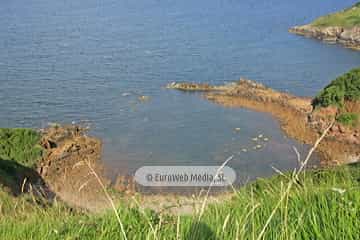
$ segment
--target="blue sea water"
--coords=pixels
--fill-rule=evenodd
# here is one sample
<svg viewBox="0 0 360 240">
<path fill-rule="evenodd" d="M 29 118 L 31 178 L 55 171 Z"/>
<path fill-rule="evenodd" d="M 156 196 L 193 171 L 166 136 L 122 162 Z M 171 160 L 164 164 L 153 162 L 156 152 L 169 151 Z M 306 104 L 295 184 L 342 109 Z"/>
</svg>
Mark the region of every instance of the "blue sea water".
<svg viewBox="0 0 360 240">
<path fill-rule="evenodd" d="M 330 45 L 288 33 L 288 27 L 307 23 L 319 16 L 351 6 L 356 0 L 303 0 L 299 1 L 277 0 L 215 0 L 211 1 L 129 0 L 62 0 L 58 1 L 40 0 L 13 0 L 0 2 L 0 127 L 44 127 L 49 122 L 68 123 L 74 121 L 88 120 L 92 125 L 92 133 L 104 140 L 103 160 L 110 174 L 129 173 L 144 165 L 219 165 L 231 154 L 235 157 L 229 164 L 237 170 L 240 180 L 273 174 L 272 166 L 282 170 L 292 169 L 298 165 L 292 146 L 296 146 L 304 154 L 308 147 L 284 137 L 277 122 L 268 115 L 241 109 L 226 109 L 208 102 L 197 95 L 163 89 L 166 84 L 173 81 L 190 81 L 220 84 L 244 77 L 258 81 L 276 89 L 304 96 L 312 96 L 338 75 L 360 65 L 360 53 L 335 45 Z M 270 139 L 260 151 L 251 150 L 255 144 L 250 138 L 262 134 Z M 137 99 L 142 95 L 150 96 L 150 100 L 142 103 Z M 242 128 L 238 133 L 234 128 Z M 240 150 L 249 149 L 246 153 Z"/>
</svg>

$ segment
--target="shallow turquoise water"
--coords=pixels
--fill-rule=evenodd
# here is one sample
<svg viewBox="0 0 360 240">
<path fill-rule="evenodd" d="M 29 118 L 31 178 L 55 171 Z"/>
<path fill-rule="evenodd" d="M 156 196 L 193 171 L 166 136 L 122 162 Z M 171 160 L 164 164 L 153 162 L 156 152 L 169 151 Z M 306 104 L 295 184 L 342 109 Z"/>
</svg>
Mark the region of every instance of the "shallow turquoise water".
<svg viewBox="0 0 360 240">
<path fill-rule="evenodd" d="M 274 172 L 271 166 L 284 170 L 297 166 L 296 157 L 292 149 L 293 145 L 297 146 L 303 154 L 307 147 L 284 137 L 276 121 L 267 115 L 240 109 L 225 109 L 203 100 L 199 95 L 166 90 L 161 87 L 172 81 L 192 81 L 219 84 L 244 77 L 262 82 L 276 89 L 300 95 L 312 96 L 332 79 L 360 63 L 360 53 L 334 45 L 330 45 L 290 34 L 286 31 L 290 26 L 307 23 L 316 17 L 351 5 L 356 1 L 309 1 L 264 0 L 224 1 L 158 1 L 102 0 L 57 1 L 33 0 L 26 1 L 15 0 L 1 2 L 0 18 L 0 127 L 44 127 L 49 122 L 65 122 L 88 120 L 93 126 L 92 133 L 104 139 L 104 161 L 110 174 L 131 172 L 143 165 L 184 165 L 221 164 L 230 154 L 235 156 L 230 165 L 236 169 L 242 180 L 259 176 L 266 176 Z M 258 151 L 241 152 L 242 148 L 253 149 L 251 138 L 261 133 L 270 138 L 265 147 Z M 150 101 L 141 104 L 137 98 L 141 95 L 150 96 Z M 242 128 L 239 134 L 233 130 L 238 127 Z"/>
</svg>

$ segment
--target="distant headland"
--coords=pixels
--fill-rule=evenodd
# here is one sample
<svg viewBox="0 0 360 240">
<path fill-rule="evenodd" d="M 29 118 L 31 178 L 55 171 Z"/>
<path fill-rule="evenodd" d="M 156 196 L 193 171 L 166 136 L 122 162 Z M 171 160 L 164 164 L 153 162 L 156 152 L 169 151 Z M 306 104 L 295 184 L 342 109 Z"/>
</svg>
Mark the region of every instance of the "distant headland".
<svg viewBox="0 0 360 240">
<path fill-rule="evenodd" d="M 360 2 L 351 7 L 335 13 L 320 17 L 314 21 L 312 23 L 300 26 L 295 26 L 289 29 L 289 32 L 308 37 L 312 37 L 317 39 L 331 43 L 340 43 L 346 47 L 351 48 L 356 50 L 360 50 Z"/>
</svg>

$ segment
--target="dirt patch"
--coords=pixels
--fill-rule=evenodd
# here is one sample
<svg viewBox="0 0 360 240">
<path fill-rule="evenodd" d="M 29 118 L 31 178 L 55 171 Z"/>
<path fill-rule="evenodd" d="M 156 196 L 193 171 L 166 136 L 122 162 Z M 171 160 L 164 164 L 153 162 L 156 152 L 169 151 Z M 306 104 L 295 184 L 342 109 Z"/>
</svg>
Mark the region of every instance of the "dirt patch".
<svg viewBox="0 0 360 240">
<path fill-rule="evenodd" d="M 324 109 L 320 111 L 314 111 L 311 102 L 311 98 L 305 98 L 299 97 L 286 93 L 282 93 L 250 80 L 242 79 L 240 81 L 222 86 L 215 86 L 212 88 L 217 90 L 216 92 L 210 91 L 204 94 L 205 98 L 217 104 L 227 107 L 242 107 L 270 114 L 280 121 L 281 128 L 291 137 L 307 144 L 314 144 L 316 140 L 337 114 L 333 109 Z M 360 137 L 357 129 L 349 129 L 336 123 L 328 135 L 321 143 L 318 148 L 321 158 L 321 164 L 328 165 L 358 161 L 360 156 Z M 186 84 L 183 82 L 181 90 L 187 90 Z M 197 88 L 191 82 L 192 90 Z"/>
</svg>

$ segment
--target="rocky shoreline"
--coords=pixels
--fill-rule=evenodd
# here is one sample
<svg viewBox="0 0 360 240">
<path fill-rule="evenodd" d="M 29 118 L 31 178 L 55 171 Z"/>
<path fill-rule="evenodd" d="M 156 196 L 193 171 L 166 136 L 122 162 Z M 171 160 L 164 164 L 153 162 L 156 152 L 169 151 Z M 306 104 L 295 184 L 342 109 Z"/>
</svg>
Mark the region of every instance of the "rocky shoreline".
<svg viewBox="0 0 360 240">
<path fill-rule="evenodd" d="M 43 157 L 38 163 L 36 171 L 48 189 L 63 201 L 70 205 L 97 212 L 108 208 L 108 201 L 99 182 L 101 180 L 105 187 L 114 190 L 121 195 L 121 199 L 128 199 L 138 194 L 137 186 L 131 177 L 119 176 L 113 185 L 104 175 L 101 161 L 102 145 L 101 140 L 87 135 L 87 127 L 76 125 L 54 125 L 40 131 L 41 135 L 41 145 L 45 151 Z M 336 116 L 337 112 L 334 108 L 325 108 L 318 110 L 313 109 L 311 98 L 299 97 L 286 93 L 280 92 L 253 81 L 241 78 L 239 81 L 223 85 L 216 86 L 207 84 L 187 83 L 172 83 L 166 86 L 169 89 L 174 89 L 184 91 L 200 91 L 207 100 L 225 107 L 241 107 L 270 114 L 279 120 L 281 127 L 288 136 L 307 144 L 314 144 L 323 131 Z M 336 123 L 331 129 L 326 138 L 322 141 L 317 150 L 321 158 L 321 164 L 325 166 L 356 162 L 360 160 L 360 131 L 348 128 Z M 141 203 L 153 209 L 157 209 L 157 204 L 153 204 L 152 201 L 159 202 L 164 197 L 171 207 L 175 202 L 180 201 L 182 205 L 171 209 L 176 211 L 187 212 L 191 211 L 188 205 L 189 198 L 185 197 L 179 198 L 175 196 L 161 194 L 156 196 L 141 196 Z"/>
<path fill-rule="evenodd" d="M 338 43 L 343 45 L 346 47 L 357 50 L 360 50 L 360 27 L 345 28 L 341 27 L 334 26 L 328 27 L 320 27 L 309 25 L 297 26 L 293 27 L 289 29 L 289 32 L 308 37 L 310 37 L 330 43 Z"/>
<path fill-rule="evenodd" d="M 137 207 L 137 204 L 156 211 L 177 214 L 190 214 L 200 208 L 205 197 L 204 193 L 200 194 L 195 198 L 191 196 L 185 196 L 168 193 L 143 194 L 134 180 L 132 176 L 125 176 L 119 175 L 113 184 L 104 174 L 104 168 L 101 160 L 102 146 L 101 140 L 86 134 L 89 128 L 85 126 L 69 124 L 70 125 L 61 125 L 56 124 L 40 130 L 41 136 L 41 140 L 40 144 L 44 150 L 43 156 L 39 161 L 35 170 L 37 176 L 27 180 L 33 187 L 37 186 L 43 194 L 40 195 L 48 200 L 58 199 L 67 204 L 68 206 L 93 212 L 100 212 L 110 208 L 109 200 L 104 192 L 104 186 L 114 202 L 132 207 Z M 214 203 L 220 201 L 216 194 L 208 197 L 208 202 Z M 233 195 L 227 192 L 221 194 L 221 199 L 229 198 Z M 29 178 L 29 174 L 23 177 Z M 137 201 L 133 201 L 136 196 Z"/>
<path fill-rule="evenodd" d="M 286 93 L 282 93 L 250 80 L 242 79 L 240 81 L 225 85 L 208 87 L 204 88 L 204 84 L 199 85 L 192 83 L 172 83 L 166 87 L 184 91 L 205 91 L 204 96 L 208 100 L 226 107 L 241 107 L 270 114 L 280 121 L 281 127 L 287 135 L 304 143 L 309 144 L 314 144 L 323 131 L 332 121 L 336 117 L 337 111 L 333 108 L 325 108 L 320 110 L 312 108 L 312 98 L 307 98 L 299 97 Z M 335 123 L 328 135 L 322 142 L 317 149 L 321 157 L 321 165 L 335 165 L 360 161 L 360 134 L 358 129 L 352 129 L 345 127 L 338 123 Z"/>
</svg>

